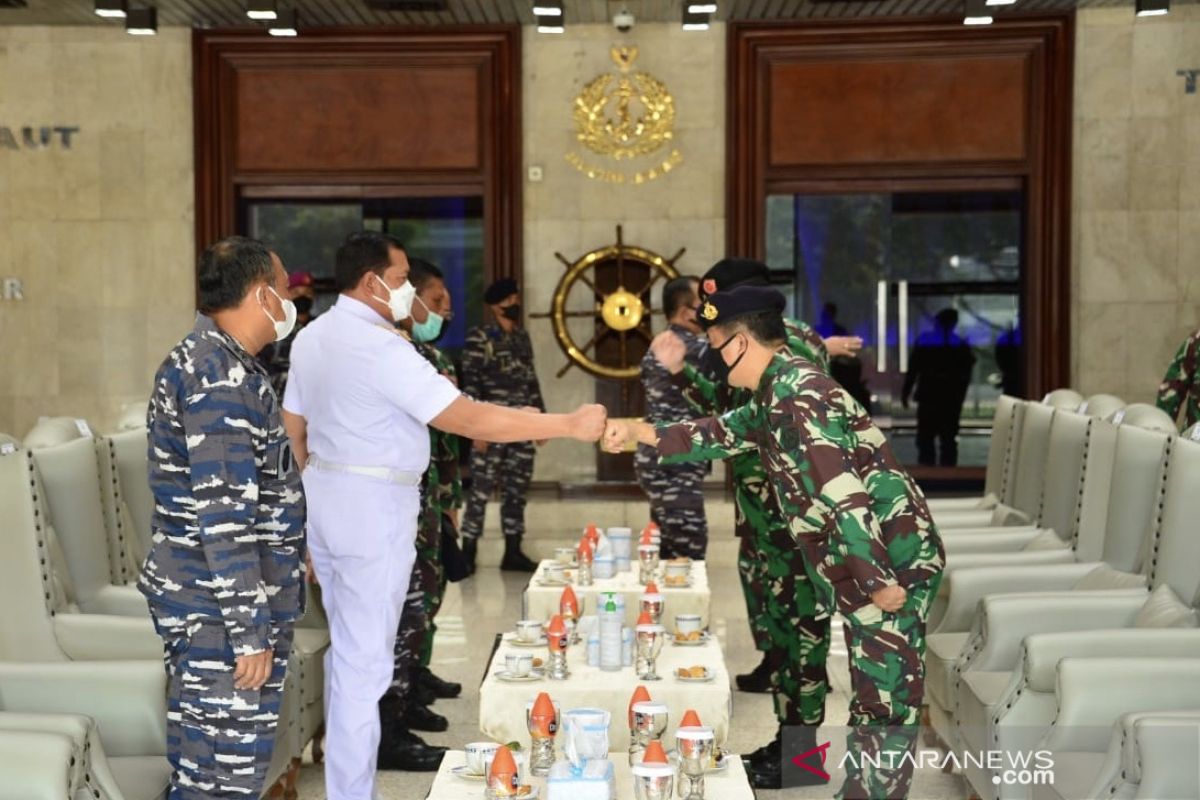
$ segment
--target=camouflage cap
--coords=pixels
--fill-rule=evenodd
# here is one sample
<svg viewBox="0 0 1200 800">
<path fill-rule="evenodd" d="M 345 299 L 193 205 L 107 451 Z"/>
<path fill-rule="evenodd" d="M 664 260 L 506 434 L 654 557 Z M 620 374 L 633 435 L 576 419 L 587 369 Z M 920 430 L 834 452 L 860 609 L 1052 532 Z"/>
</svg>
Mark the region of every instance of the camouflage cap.
<svg viewBox="0 0 1200 800">
<path fill-rule="evenodd" d="M 782 315 L 786 305 L 786 298 L 777 290 L 768 286 L 745 285 L 726 291 L 718 292 L 710 296 L 703 302 L 697 315 L 698 321 L 705 329 L 719 325 L 726 324 L 740 317 L 766 312 Z"/>
</svg>

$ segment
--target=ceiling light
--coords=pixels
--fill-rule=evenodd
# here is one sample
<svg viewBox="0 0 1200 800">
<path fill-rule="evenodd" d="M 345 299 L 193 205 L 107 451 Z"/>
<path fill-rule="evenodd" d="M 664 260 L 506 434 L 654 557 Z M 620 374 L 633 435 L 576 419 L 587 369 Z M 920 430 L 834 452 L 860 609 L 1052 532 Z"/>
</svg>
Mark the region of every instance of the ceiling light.
<svg viewBox="0 0 1200 800">
<path fill-rule="evenodd" d="M 1140 17 L 1165 15 L 1169 13 L 1169 0 L 1137 0 L 1136 5 L 1136 16 Z"/>
<path fill-rule="evenodd" d="M 986 0 L 986 6 L 1004 6 L 1016 4 L 1017 0 Z"/>
<path fill-rule="evenodd" d="M 294 37 L 298 35 L 298 12 L 294 9 L 288 9 L 278 13 L 278 18 L 268 26 L 268 32 L 271 36 L 284 37 Z"/>
<path fill-rule="evenodd" d="M 547 24 L 545 25 L 537 25 L 537 33 L 557 34 L 561 34 L 565 32 L 564 26 L 560 25 Z"/>
<path fill-rule="evenodd" d="M 278 16 L 276 0 L 249 0 L 246 6 L 246 14 L 250 19 L 259 20 L 275 20 Z"/>
<path fill-rule="evenodd" d="M 536 16 L 559 17 L 563 17 L 563 4 L 562 0 L 535 0 L 533 7 L 533 12 Z"/>
<path fill-rule="evenodd" d="M 157 11 L 155 6 L 143 8 L 131 9 L 127 12 L 125 25 L 126 33 L 134 35 L 157 35 Z"/>
<path fill-rule="evenodd" d="M 127 13 L 127 0 L 95 0 L 94 7 L 94 13 L 98 16 L 106 18 L 125 18 Z"/>
<path fill-rule="evenodd" d="M 716 2 L 687 2 L 686 9 L 687 13 L 702 14 L 708 14 L 715 13 L 718 7 Z"/>
<path fill-rule="evenodd" d="M 684 31 L 704 31 L 709 29 L 709 16 L 706 14 L 693 13 L 685 11 L 683 15 L 683 24 L 682 26 Z"/>
<path fill-rule="evenodd" d="M 988 25 L 993 23 L 993 19 L 985 1 L 986 0 L 965 0 L 965 16 L 963 22 L 964 25 Z"/>
</svg>

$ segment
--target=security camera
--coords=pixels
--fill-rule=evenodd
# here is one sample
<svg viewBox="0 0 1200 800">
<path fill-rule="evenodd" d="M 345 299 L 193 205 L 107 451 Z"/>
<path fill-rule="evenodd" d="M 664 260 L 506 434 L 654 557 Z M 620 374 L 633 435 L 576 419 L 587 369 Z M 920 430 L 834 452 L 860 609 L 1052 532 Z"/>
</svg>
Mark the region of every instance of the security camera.
<svg viewBox="0 0 1200 800">
<path fill-rule="evenodd" d="M 636 20 L 633 14 L 629 12 L 626 8 L 623 7 L 613 15 L 612 22 L 613 26 L 619 31 L 623 33 L 627 33 L 634 27 Z"/>
</svg>

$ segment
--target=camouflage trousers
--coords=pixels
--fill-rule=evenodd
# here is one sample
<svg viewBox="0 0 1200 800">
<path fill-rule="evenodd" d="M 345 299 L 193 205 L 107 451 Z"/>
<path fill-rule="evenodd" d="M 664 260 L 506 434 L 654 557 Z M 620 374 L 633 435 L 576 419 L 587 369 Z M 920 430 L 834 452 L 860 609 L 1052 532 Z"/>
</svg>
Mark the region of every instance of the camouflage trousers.
<svg viewBox="0 0 1200 800">
<path fill-rule="evenodd" d="M 491 444 L 484 454 L 473 450 L 471 458 L 472 482 L 467 497 L 461 527 L 462 536 L 475 539 L 482 536 L 487 503 L 498 484 L 501 492 L 501 527 L 504 535 L 520 537 L 525 533 L 525 517 L 526 496 L 533 473 L 535 445 L 530 442 Z"/>
<path fill-rule="evenodd" d="M 447 584 L 447 580 L 441 557 L 441 535 L 442 515 L 436 512 L 431 515 L 430 523 L 434 534 L 424 547 L 418 542 L 418 563 L 426 562 L 430 568 L 422 575 L 426 624 L 418 656 L 418 663 L 425 668 L 431 664 L 433 644 L 437 629 L 435 618 L 442 604 Z"/>
<path fill-rule="evenodd" d="M 843 615 L 850 666 L 852 693 L 847 747 L 850 754 L 868 754 L 866 759 L 846 759 L 847 776 L 838 796 L 847 800 L 866 800 L 906 798 L 911 784 L 914 752 L 924 695 L 924 663 L 927 615 L 941 579 L 940 575 L 930 581 L 907 587 L 908 597 L 905 606 L 896 613 L 883 612 L 872 604 Z"/>
<path fill-rule="evenodd" d="M 702 485 L 709 468 L 707 462 L 672 465 L 657 465 L 656 459 L 644 458 L 639 450 L 635 463 L 639 483 L 649 500 L 652 518 L 659 526 L 661 537 L 660 555 L 664 559 L 686 556 L 696 560 L 704 560 L 708 541 L 708 531 Z"/>
<path fill-rule="evenodd" d="M 167 720 L 167 756 L 173 770 L 168 800 L 202 800 L 206 798 L 244 798 L 256 800 L 264 789 L 275 741 L 287 665 L 292 642 L 292 623 L 272 627 L 273 669 L 266 683 L 258 690 L 234 688 L 235 657 L 222 619 L 207 617 L 191 620 L 160 604 L 151 604 L 152 620 L 164 643 L 164 657 L 168 681 Z"/>
<path fill-rule="evenodd" d="M 759 555 L 757 531 L 770 529 L 772 516 L 762 495 L 742 482 L 735 480 L 735 532 L 740 541 L 737 564 L 750 627 L 756 648 L 764 653 L 770 649 L 770 632 L 766 623 L 765 594 L 758 588 L 766 583 L 762 573 L 764 565 Z"/>
<path fill-rule="evenodd" d="M 408 699 L 412 685 L 414 668 L 419 664 L 431 618 L 428 613 L 428 596 L 437 592 L 440 569 L 440 529 L 434 528 L 430 522 L 433 513 L 424 511 L 419 521 L 416 544 L 416 558 L 410 579 L 409 590 L 401 613 L 393 655 L 393 677 L 389 692 L 404 700 Z"/>
<path fill-rule="evenodd" d="M 789 529 L 780 522 L 771 528 L 752 532 L 760 565 L 753 588 L 762 599 L 763 617 L 756 623 L 766 630 L 768 645 L 764 657 L 769 671 L 776 714 L 780 724 L 818 726 L 825 720 L 825 702 L 829 687 L 826 667 L 831 641 L 830 617 L 826 609 L 820 607 L 814 586 L 806 573 L 803 556 L 795 544 Z"/>
</svg>

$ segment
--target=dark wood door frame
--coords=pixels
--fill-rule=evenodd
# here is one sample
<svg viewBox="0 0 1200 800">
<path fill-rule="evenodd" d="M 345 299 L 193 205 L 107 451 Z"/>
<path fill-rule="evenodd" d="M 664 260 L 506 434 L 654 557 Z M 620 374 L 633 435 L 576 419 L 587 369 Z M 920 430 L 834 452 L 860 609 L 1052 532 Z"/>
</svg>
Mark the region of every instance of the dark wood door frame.
<svg viewBox="0 0 1200 800">
<path fill-rule="evenodd" d="M 840 186 L 902 184 L 924 179 L 965 188 L 981 187 L 989 179 L 1022 180 L 1026 193 L 1023 290 L 1024 339 L 1027 395 L 1034 397 L 1070 383 L 1070 216 L 1074 15 L 1070 13 L 1010 18 L 991 26 L 964 28 L 960 18 L 811 22 L 803 24 L 731 23 L 728 28 L 727 81 L 727 252 L 764 258 L 765 200 L 769 190 L 795 186 L 824 186 L 827 192 Z M 988 55 L 1024 57 L 1027 63 L 1026 158 L 915 162 L 772 165 L 769 158 L 770 102 L 769 71 L 774 65 L 817 60 Z"/>
<path fill-rule="evenodd" d="M 435 28 L 342 28 L 306 29 L 298 39 L 274 39 L 257 30 L 197 30 L 193 34 L 196 248 L 237 231 L 240 196 L 314 197 L 328 190 L 328 197 L 370 197 L 400 189 L 409 196 L 476 194 L 483 196 L 487 279 L 521 276 L 522 231 L 520 26 L 452 26 Z M 479 168 L 423 169 L 417 166 L 400 169 L 310 170 L 242 170 L 236 165 L 237 139 L 236 81 L 238 68 L 275 67 L 318 70 L 322 67 L 386 67 L 391 65 L 435 69 L 446 66 L 479 70 L 479 106 L 477 110 L 479 153 L 473 156 Z M 420 124 L 419 110 L 414 116 L 414 124 Z"/>
</svg>

